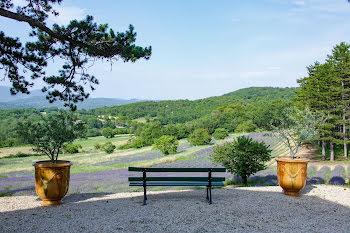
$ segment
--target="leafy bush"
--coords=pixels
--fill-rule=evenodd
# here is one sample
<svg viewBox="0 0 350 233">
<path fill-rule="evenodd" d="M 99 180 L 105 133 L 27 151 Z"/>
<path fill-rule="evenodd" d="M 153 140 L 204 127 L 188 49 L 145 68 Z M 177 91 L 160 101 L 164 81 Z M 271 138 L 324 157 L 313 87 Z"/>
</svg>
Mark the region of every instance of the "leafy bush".
<svg viewBox="0 0 350 233">
<path fill-rule="evenodd" d="M 257 172 L 266 168 L 265 163 L 271 159 L 271 151 L 268 147 L 264 142 L 257 142 L 252 139 L 247 137 L 242 136 L 237 138 L 234 142 L 225 144 L 214 147 L 214 153 L 210 156 L 213 161 L 225 167 L 231 173 L 233 173 L 242 177 L 242 183 L 247 185 L 247 180 L 249 176 Z"/>
<path fill-rule="evenodd" d="M 3 141 L 0 141 L 0 148 L 3 147 L 12 147 L 19 146 L 20 144 L 18 139 L 16 138 L 8 138 Z"/>
<path fill-rule="evenodd" d="M 102 136 L 106 137 L 107 138 L 113 138 L 115 134 L 115 132 L 112 128 L 106 127 L 108 128 L 103 128 L 102 131 Z"/>
<path fill-rule="evenodd" d="M 125 128 L 118 128 L 114 130 L 114 133 L 117 134 L 129 134 L 129 132 L 130 134 L 129 129 Z"/>
<path fill-rule="evenodd" d="M 108 142 L 104 144 L 101 148 L 101 149 L 107 153 L 108 154 L 109 154 L 113 153 L 116 147 L 115 145 L 110 142 Z"/>
<path fill-rule="evenodd" d="M 134 137 L 130 139 L 129 139 L 127 143 L 122 145 L 118 147 L 118 149 L 122 149 L 137 148 L 141 148 L 145 146 L 149 145 L 144 138 L 140 137 Z"/>
<path fill-rule="evenodd" d="M 6 156 L 0 157 L 0 159 L 11 158 L 21 158 L 25 157 L 38 156 L 42 156 L 42 154 L 31 154 L 19 152 L 15 153 L 17 154 L 10 154 Z"/>
<path fill-rule="evenodd" d="M 236 133 L 247 132 L 247 133 L 250 132 L 255 132 L 257 130 L 257 126 L 254 124 L 252 120 L 247 120 L 249 121 L 245 121 L 239 124 L 235 130 Z"/>
<path fill-rule="evenodd" d="M 156 139 L 153 145 L 153 148 L 156 149 L 160 150 L 160 152 L 164 155 L 175 154 L 177 151 L 179 143 L 177 139 L 175 137 L 166 135 L 164 135 L 157 139 Z"/>
<path fill-rule="evenodd" d="M 95 143 L 97 144 L 94 144 L 94 148 L 97 150 L 100 150 L 101 149 L 101 145 L 99 143 Z"/>
<path fill-rule="evenodd" d="M 191 145 L 197 146 L 200 145 L 209 144 L 211 140 L 211 137 L 206 129 L 205 129 L 200 128 L 196 129 L 189 135 L 188 140 L 189 141 Z"/>
<path fill-rule="evenodd" d="M 221 139 L 222 139 L 226 138 L 229 134 L 228 130 L 227 130 L 224 128 L 217 128 L 213 134 L 213 137 L 218 140 Z"/>
<path fill-rule="evenodd" d="M 137 137 L 133 140 L 132 145 L 132 147 L 135 148 L 141 148 L 148 145 L 147 141 L 143 138 L 141 137 Z"/>
<path fill-rule="evenodd" d="M 133 144 L 129 142 L 128 142 L 124 144 L 119 146 L 118 149 L 121 150 L 133 148 Z"/>
<path fill-rule="evenodd" d="M 154 142 L 154 140 L 162 136 L 163 135 L 162 130 L 162 126 L 160 122 L 149 122 L 151 123 L 146 123 L 142 128 L 141 127 L 137 133 L 136 131 L 136 136 L 138 136 L 136 140 L 142 140 L 142 144 L 144 144 L 144 146 L 148 145 L 152 145 Z M 137 145 L 141 145 L 141 143 L 137 143 Z M 141 147 L 137 147 L 135 148 L 139 148 Z M 138 139 L 141 138 L 143 139 Z"/>
<path fill-rule="evenodd" d="M 92 128 L 91 129 L 87 129 L 86 136 L 88 137 L 92 137 L 101 136 L 101 131 L 100 129 Z"/>
<path fill-rule="evenodd" d="M 71 154 L 78 153 L 79 153 L 79 149 L 82 149 L 82 146 L 79 144 L 67 143 L 69 144 L 65 144 L 63 147 L 64 152 L 67 153 Z"/>
</svg>

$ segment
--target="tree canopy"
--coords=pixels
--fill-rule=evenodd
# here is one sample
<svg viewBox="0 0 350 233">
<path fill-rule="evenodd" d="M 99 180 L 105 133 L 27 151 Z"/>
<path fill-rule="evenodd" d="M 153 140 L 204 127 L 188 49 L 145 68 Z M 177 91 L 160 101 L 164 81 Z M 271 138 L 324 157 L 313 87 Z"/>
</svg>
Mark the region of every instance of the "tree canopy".
<svg viewBox="0 0 350 233">
<path fill-rule="evenodd" d="M 8 79 L 12 83 L 11 94 L 24 93 L 29 94 L 29 88 L 33 86 L 36 79 L 42 79 L 46 85 L 41 90 L 47 93 L 46 98 L 51 102 L 58 100 L 64 101 L 66 107 L 76 110 L 76 103 L 89 97 L 86 87 L 94 90 L 96 85 L 99 83 L 96 77 L 87 73 L 89 63 L 98 59 L 111 62 L 120 59 L 126 62 L 134 62 L 140 58 L 149 59 L 151 55 L 151 46 L 143 48 L 135 45 L 136 37 L 136 32 L 134 32 L 134 28 L 131 24 L 126 32 L 116 32 L 112 29 L 109 29 L 108 24 L 98 24 L 94 22 L 92 16 L 87 16 L 83 21 L 73 20 L 66 26 L 54 24 L 50 28 L 47 24 L 47 20 L 50 14 L 56 16 L 60 13 L 54 9 L 54 4 L 60 4 L 63 0 L 26 0 L 26 6 L 15 6 L 11 0 L 0 0 L 0 16 L 28 24 L 32 29 L 30 36 L 37 39 L 33 42 L 27 42 L 23 45 L 19 38 L 14 38 L 7 36 L 4 31 L 0 31 L 0 69 L 4 71 L 4 79 Z M 45 72 L 49 59 L 59 58 L 63 60 L 64 64 L 57 74 L 50 75 Z"/>
</svg>

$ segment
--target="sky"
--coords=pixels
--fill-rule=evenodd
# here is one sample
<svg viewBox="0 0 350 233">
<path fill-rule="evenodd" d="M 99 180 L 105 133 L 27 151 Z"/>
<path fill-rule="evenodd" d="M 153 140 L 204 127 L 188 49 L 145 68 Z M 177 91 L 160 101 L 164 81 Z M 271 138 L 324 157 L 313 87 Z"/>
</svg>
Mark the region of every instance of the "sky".
<svg viewBox="0 0 350 233">
<path fill-rule="evenodd" d="M 307 76 L 306 67 L 317 61 L 323 62 L 334 46 L 343 41 L 350 43 L 350 4 L 345 0 L 248 0 L 213 1 L 197 0 L 145 0 L 106 0 L 102 1 L 84 0 L 66 1 L 56 8 L 60 13 L 59 17 L 51 17 L 50 22 L 67 25 L 71 19 L 82 19 L 91 14 L 97 23 L 106 23 L 116 31 L 126 31 L 129 24 L 133 25 L 137 34 L 136 44 L 140 46 L 152 46 L 152 57 L 148 60 L 139 60 L 134 63 L 115 62 L 112 66 L 107 62 L 97 62 L 89 69 L 89 73 L 95 75 L 100 82 L 95 91 L 91 93 L 91 97 L 102 97 L 132 99 L 130 98 L 159 100 L 170 99 L 196 99 L 220 95 L 243 88 L 255 86 L 291 87 L 299 86 L 295 80 Z M 26 38 L 31 28 L 25 24 L 8 19 L 0 18 L 0 28 L 8 35 Z M 49 66 L 48 73 L 54 73 L 59 69 L 59 60 Z M 8 81 L 2 81 L 0 85 L 9 85 Z M 41 83 L 37 83 L 36 89 L 41 88 Z M 13 1 L 20 4 L 22 0 Z"/>
</svg>

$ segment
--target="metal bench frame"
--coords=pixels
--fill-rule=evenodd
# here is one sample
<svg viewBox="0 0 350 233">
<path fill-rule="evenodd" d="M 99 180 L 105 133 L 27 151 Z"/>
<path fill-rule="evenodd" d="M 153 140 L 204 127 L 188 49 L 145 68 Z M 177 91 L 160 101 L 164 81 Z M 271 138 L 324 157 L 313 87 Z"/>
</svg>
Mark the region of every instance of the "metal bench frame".
<svg viewBox="0 0 350 233">
<path fill-rule="evenodd" d="M 226 168 L 153 168 L 133 167 L 129 167 L 128 170 L 142 172 L 142 177 L 129 177 L 128 179 L 130 183 L 129 186 L 143 186 L 144 192 L 144 198 L 143 205 L 146 205 L 147 195 L 147 186 L 206 186 L 207 195 L 206 198 L 210 205 L 212 202 L 212 195 L 211 190 L 213 186 L 224 186 L 225 177 L 212 177 L 212 172 L 226 172 Z M 208 177 L 147 177 L 147 172 L 208 172 Z"/>
</svg>

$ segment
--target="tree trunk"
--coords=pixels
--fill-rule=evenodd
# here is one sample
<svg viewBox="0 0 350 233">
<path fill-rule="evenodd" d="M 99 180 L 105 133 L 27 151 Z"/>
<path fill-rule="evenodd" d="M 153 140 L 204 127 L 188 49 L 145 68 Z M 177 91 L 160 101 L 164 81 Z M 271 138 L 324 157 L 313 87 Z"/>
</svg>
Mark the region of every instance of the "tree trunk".
<svg viewBox="0 0 350 233">
<path fill-rule="evenodd" d="M 326 154 L 326 143 L 323 139 L 322 141 L 322 160 L 325 160 Z"/>
<path fill-rule="evenodd" d="M 348 152 L 347 148 L 347 144 L 344 139 L 344 159 L 347 160 L 348 158 L 348 153 L 347 150 Z"/>
<path fill-rule="evenodd" d="M 330 142 L 330 161 L 334 161 L 334 143 L 332 142 Z"/>
<path fill-rule="evenodd" d="M 247 176 L 242 176 L 242 183 L 245 185 L 247 185 Z"/>
<path fill-rule="evenodd" d="M 318 145 L 320 148 L 321 144 L 321 140 L 318 140 Z"/>
</svg>

